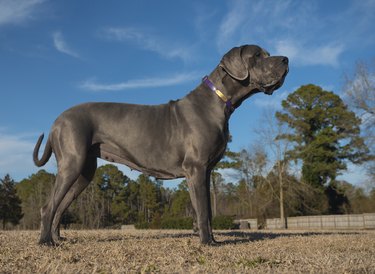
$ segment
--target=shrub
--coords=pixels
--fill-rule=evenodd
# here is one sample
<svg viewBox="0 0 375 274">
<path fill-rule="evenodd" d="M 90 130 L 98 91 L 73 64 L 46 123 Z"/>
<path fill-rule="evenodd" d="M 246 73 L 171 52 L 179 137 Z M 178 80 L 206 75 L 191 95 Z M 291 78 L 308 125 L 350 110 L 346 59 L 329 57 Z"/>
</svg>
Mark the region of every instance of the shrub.
<svg viewBox="0 0 375 274">
<path fill-rule="evenodd" d="M 149 223 L 142 221 L 144 222 L 139 222 L 135 224 L 135 228 L 138 229 L 149 229 L 150 226 Z"/>
<path fill-rule="evenodd" d="M 166 217 L 162 219 L 161 224 L 161 228 L 164 229 L 193 229 L 193 219 L 190 217 Z"/>
<path fill-rule="evenodd" d="M 223 230 L 230 229 L 235 229 L 234 218 L 230 216 L 217 216 L 213 218 L 212 225 L 213 229 Z"/>
<path fill-rule="evenodd" d="M 166 229 L 193 229 L 193 217 L 163 217 L 160 222 L 160 227 L 158 222 L 153 223 L 141 222 L 135 224 L 135 229 L 159 229 L 157 228 Z M 229 216 L 218 216 L 213 218 L 212 225 L 213 229 L 222 230 L 231 229 L 235 229 L 234 218 Z"/>
</svg>

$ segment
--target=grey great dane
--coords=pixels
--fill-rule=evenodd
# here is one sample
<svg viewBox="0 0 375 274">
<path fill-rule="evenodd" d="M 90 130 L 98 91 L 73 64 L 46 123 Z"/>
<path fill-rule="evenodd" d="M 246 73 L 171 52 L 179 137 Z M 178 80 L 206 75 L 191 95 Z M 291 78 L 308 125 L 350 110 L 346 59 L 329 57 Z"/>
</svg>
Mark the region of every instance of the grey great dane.
<svg viewBox="0 0 375 274">
<path fill-rule="evenodd" d="M 210 172 L 224 154 L 228 140 L 228 122 L 233 111 L 246 99 L 255 93 L 262 92 L 270 95 L 282 85 L 288 71 L 288 58 L 283 56 L 270 56 L 268 52 L 256 45 L 245 45 L 232 49 L 224 55 L 220 63 L 209 75 L 205 77 L 200 85 L 181 100 L 171 101 L 166 104 L 150 106 L 119 103 L 86 103 L 71 108 L 61 114 L 54 123 L 49 134 L 42 157 L 39 159 L 38 154 L 44 135 L 40 136 L 34 149 L 33 158 L 35 165 L 39 167 L 45 165 L 53 152 L 56 158 L 58 170 L 55 185 L 48 203 L 41 210 L 41 227 L 40 244 L 55 245 L 60 240 L 59 231 L 59 223 L 62 215 L 72 202 L 90 183 L 97 167 L 97 157 L 113 162 L 120 163 L 151 176 L 162 179 L 169 179 L 185 177 L 187 179 L 191 201 L 196 214 L 196 222 L 201 242 L 205 244 L 214 242 L 211 225 L 210 180 Z"/>
</svg>

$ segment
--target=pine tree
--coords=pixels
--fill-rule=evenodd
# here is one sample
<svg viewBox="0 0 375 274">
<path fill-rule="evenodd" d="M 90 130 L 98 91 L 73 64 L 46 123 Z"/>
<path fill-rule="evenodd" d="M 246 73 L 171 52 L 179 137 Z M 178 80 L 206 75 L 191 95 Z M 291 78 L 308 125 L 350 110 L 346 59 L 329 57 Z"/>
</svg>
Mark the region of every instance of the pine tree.
<svg viewBox="0 0 375 274">
<path fill-rule="evenodd" d="M 125 198 L 125 188 L 130 179 L 126 176 L 115 166 L 111 164 L 106 164 L 108 165 L 101 166 L 97 169 L 93 180 L 95 184 L 100 190 L 100 194 L 103 206 L 101 215 L 102 219 L 102 224 L 105 226 L 109 226 L 114 224 L 118 222 L 123 222 L 125 218 L 127 208 Z"/>
<path fill-rule="evenodd" d="M 7 174 L 4 178 L 0 180 L 0 218 L 2 222 L 3 229 L 5 229 L 6 224 L 10 222 L 14 225 L 17 225 L 22 217 L 23 217 L 21 205 L 21 201 L 17 194 L 15 187 L 15 183 L 13 179 Z"/>
<path fill-rule="evenodd" d="M 286 134 L 278 137 L 287 139 L 295 143 L 294 149 L 288 152 L 292 160 L 302 160 L 302 177 L 304 181 L 316 187 L 322 187 L 328 183 L 334 181 L 341 171 L 347 169 L 347 161 L 357 164 L 361 163 L 367 159 L 368 153 L 368 149 L 360 135 L 360 126 L 361 120 L 351 111 L 347 107 L 343 102 L 340 97 L 332 92 L 325 91 L 321 87 L 310 84 L 301 87 L 293 93 L 289 95 L 287 99 L 282 102 L 283 112 L 277 112 L 276 116 L 280 122 L 285 123 L 295 131 L 290 134 Z"/>
<path fill-rule="evenodd" d="M 138 182 L 140 187 L 139 192 L 141 204 L 141 210 L 139 213 L 141 218 L 143 217 L 145 222 L 147 223 L 151 223 L 156 212 L 157 212 L 159 205 L 157 190 L 157 185 L 147 176 L 143 174 L 142 174 L 138 177 L 137 182 Z"/>
<path fill-rule="evenodd" d="M 189 217 L 193 215 L 193 210 L 191 202 L 187 184 L 186 180 L 183 180 L 178 186 L 178 188 L 174 191 L 173 196 L 172 202 L 168 214 L 172 217 Z"/>
</svg>

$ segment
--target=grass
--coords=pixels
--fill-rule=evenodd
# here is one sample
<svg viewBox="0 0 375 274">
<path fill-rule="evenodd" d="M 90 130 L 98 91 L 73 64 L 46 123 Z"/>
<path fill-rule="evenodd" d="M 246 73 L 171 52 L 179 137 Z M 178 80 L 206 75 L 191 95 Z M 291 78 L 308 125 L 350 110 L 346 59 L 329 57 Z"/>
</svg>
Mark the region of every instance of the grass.
<svg viewBox="0 0 375 274">
<path fill-rule="evenodd" d="M 241 264 L 246 267 L 252 268 L 256 268 L 258 266 L 262 264 L 270 262 L 268 260 L 261 257 L 258 257 L 254 259 L 245 259 L 240 261 L 239 264 Z"/>
<path fill-rule="evenodd" d="M 0 273 L 185 273 L 242 273 L 246 272 L 255 273 L 308 273 L 375 273 L 375 231 L 236 231 L 215 231 L 216 239 L 222 243 L 215 246 L 201 245 L 197 236 L 188 231 L 126 230 L 98 230 L 86 231 L 68 230 L 61 233 L 69 239 L 57 247 L 37 246 L 39 231 L 0 231 Z"/>
</svg>

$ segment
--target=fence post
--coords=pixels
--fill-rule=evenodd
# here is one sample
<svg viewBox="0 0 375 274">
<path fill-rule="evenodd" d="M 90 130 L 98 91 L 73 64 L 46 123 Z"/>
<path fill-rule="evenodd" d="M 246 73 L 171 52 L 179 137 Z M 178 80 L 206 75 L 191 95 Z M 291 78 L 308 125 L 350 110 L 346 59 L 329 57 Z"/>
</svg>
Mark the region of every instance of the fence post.
<svg viewBox="0 0 375 274">
<path fill-rule="evenodd" d="M 363 225 L 363 229 L 367 228 L 366 227 L 365 220 L 365 216 L 366 215 L 362 214 Z"/>
<path fill-rule="evenodd" d="M 336 229 L 337 228 L 336 221 L 336 215 L 332 215 L 334 216 L 334 228 Z"/>
<path fill-rule="evenodd" d="M 320 228 L 323 229 L 323 219 L 321 215 L 320 218 Z"/>
</svg>

